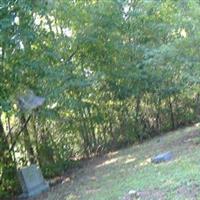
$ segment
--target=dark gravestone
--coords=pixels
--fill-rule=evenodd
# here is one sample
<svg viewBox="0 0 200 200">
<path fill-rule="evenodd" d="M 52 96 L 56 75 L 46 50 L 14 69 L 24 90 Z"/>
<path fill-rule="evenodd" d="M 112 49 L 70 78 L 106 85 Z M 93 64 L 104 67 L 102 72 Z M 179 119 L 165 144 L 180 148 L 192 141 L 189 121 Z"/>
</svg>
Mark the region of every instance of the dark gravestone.
<svg viewBox="0 0 200 200">
<path fill-rule="evenodd" d="M 45 191 L 49 189 L 49 184 L 45 181 L 43 177 L 40 168 L 35 165 L 31 165 L 31 166 L 20 169 L 18 175 L 19 173 L 19 178 L 23 192 L 22 196 L 21 194 L 21 199 L 30 197 L 34 197 L 40 194 L 40 193 Z"/>
<path fill-rule="evenodd" d="M 152 163 L 156 163 L 157 165 L 157 163 L 170 161 L 173 157 L 172 153 L 170 152 L 164 152 L 166 153 L 159 154 L 151 159 L 151 160 Z"/>
</svg>

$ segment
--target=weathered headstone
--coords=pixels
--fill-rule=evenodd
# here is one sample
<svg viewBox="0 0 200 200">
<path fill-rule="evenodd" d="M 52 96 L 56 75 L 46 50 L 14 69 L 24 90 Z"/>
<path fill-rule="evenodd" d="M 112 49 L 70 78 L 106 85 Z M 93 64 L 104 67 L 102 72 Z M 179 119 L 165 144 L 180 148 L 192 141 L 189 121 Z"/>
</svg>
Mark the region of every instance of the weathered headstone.
<svg viewBox="0 0 200 200">
<path fill-rule="evenodd" d="M 173 157 L 173 154 L 170 152 L 167 152 L 159 154 L 151 159 L 152 164 L 153 163 L 156 163 L 157 165 L 157 163 L 170 161 Z"/>
<path fill-rule="evenodd" d="M 21 196 L 21 198 L 35 197 L 36 196 L 40 194 L 40 193 L 45 191 L 49 189 L 49 184 L 44 179 L 40 169 L 35 165 L 31 165 L 31 166 L 23 168 L 19 170 L 19 178 L 23 192 L 23 193 Z"/>
</svg>

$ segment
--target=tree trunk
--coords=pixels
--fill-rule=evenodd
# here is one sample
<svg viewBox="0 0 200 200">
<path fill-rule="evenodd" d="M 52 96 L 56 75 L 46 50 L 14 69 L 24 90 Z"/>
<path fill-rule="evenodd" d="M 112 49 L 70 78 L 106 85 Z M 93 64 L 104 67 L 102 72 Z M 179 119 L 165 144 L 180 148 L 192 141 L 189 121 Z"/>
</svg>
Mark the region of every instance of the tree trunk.
<svg viewBox="0 0 200 200">
<path fill-rule="evenodd" d="M 84 112 L 80 109 L 81 122 L 80 123 L 80 132 L 83 139 L 83 142 L 84 152 L 87 158 L 89 158 L 90 154 L 90 144 L 88 135 L 87 128 L 85 123 L 85 119 L 83 113 Z"/>
<path fill-rule="evenodd" d="M 156 102 L 156 132 L 159 133 L 160 133 L 161 127 L 161 121 L 160 117 L 161 109 L 161 101 L 159 97 L 157 104 Z"/>
<path fill-rule="evenodd" d="M 29 162 L 32 164 L 36 163 L 35 160 L 34 150 L 33 149 L 30 137 L 30 134 L 29 134 L 27 126 L 25 126 L 23 131 L 24 133 L 24 138 L 25 148 L 27 152 L 28 156 Z M 26 119 L 24 114 L 22 114 L 20 119 L 21 121 L 22 126 L 26 123 Z"/>
<path fill-rule="evenodd" d="M 94 125 L 92 120 L 92 116 L 91 112 L 90 107 L 87 107 L 87 111 L 89 119 L 88 118 L 90 126 L 90 131 L 92 138 L 93 142 L 92 142 L 95 148 L 97 148 L 97 142 L 95 134 L 95 130 Z"/>
<path fill-rule="evenodd" d="M 136 136 L 137 134 L 138 139 L 141 139 L 141 137 L 140 133 L 141 135 L 140 131 L 141 123 L 140 112 L 140 108 L 141 98 L 139 94 L 136 98 L 136 102 L 135 115 L 135 125 L 134 123 L 135 131 Z"/>
<path fill-rule="evenodd" d="M 1 112 L 0 115 L 0 172 L 1 170 L 0 183 L 1 187 L 8 187 L 8 182 L 10 182 L 14 185 L 12 186 L 15 187 L 16 175 L 17 170 L 16 163 L 13 159 L 10 151 L 9 150 L 9 144 L 6 137 L 1 118 Z M 8 193 L 9 192 L 14 193 L 15 191 L 15 189 L 14 188 L 9 191 L 9 189 L 6 189 Z"/>
<path fill-rule="evenodd" d="M 170 111 L 171 125 L 172 129 L 176 128 L 175 127 L 175 120 L 174 116 L 173 107 L 171 99 L 171 97 L 169 97 L 169 105 Z"/>
</svg>

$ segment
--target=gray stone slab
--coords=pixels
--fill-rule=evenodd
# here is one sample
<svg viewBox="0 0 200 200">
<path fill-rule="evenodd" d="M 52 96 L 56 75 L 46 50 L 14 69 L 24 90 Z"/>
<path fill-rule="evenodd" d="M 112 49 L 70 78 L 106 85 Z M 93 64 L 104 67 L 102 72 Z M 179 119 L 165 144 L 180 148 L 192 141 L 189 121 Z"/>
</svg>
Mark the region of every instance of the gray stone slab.
<svg viewBox="0 0 200 200">
<path fill-rule="evenodd" d="M 157 163 L 156 164 L 158 163 L 170 161 L 173 157 L 173 156 L 172 152 L 164 152 L 166 153 L 162 153 L 157 155 L 151 159 L 152 164 L 153 163 Z"/>
<path fill-rule="evenodd" d="M 34 197 L 38 195 L 42 192 L 46 191 L 49 189 L 49 185 L 48 182 L 45 181 L 42 175 L 40 168 L 35 165 L 30 165 L 32 166 L 26 167 L 24 168 L 19 170 L 18 175 L 19 173 L 19 178 L 21 186 L 22 187 L 23 193 L 21 196 L 21 198 L 23 198 Z"/>
<path fill-rule="evenodd" d="M 30 92 L 23 96 L 19 97 L 19 105 L 21 110 L 24 111 L 30 111 L 37 108 L 42 105 L 44 104 L 45 100 L 45 98 L 44 97 L 36 96 L 31 90 Z"/>
</svg>

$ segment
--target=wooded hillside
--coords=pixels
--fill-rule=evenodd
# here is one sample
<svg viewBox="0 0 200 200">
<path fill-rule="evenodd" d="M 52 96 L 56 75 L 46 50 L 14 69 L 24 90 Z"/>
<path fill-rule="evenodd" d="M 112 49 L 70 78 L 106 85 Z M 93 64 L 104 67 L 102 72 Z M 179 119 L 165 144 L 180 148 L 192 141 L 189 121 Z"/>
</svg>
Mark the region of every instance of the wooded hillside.
<svg viewBox="0 0 200 200">
<path fill-rule="evenodd" d="M 1 0 L 0 9 L 0 55 L 1 59 L 0 74 L 0 198 L 18 194 L 20 190 L 16 175 L 16 169 L 31 163 L 39 164 L 46 178 L 55 177 L 75 164 L 73 160 L 88 157 L 150 138 L 164 132 L 199 121 L 200 117 L 200 90 L 199 85 L 200 65 L 200 2 L 193 0 L 73 0 L 61 0 L 57 1 L 49 0 Z M 20 110 L 19 101 L 20 97 L 34 94 L 45 98 L 45 103 L 37 109 L 29 110 Z"/>
</svg>

